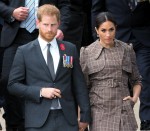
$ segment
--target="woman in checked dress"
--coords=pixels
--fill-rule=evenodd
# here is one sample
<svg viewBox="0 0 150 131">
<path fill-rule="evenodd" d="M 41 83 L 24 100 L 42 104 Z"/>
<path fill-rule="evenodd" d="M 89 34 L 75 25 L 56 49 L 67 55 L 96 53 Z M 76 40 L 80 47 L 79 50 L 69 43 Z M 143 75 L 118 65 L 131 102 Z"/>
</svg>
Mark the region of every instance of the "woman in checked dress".
<svg viewBox="0 0 150 131">
<path fill-rule="evenodd" d="M 90 102 L 91 106 L 92 114 L 92 122 L 90 125 L 90 131 L 137 131 L 137 125 L 134 114 L 133 109 L 134 104 L 137 102 L 141 89 L 141 76 L 140 76 L 137 68 L 135 55 L 131 44 L 129 45 L 119 40 L 115 39 L 116 27 L 116 23 L 111 14 L 107 12 L 103 12 L 98 15 L 96 21 L 96 25 L 95 29 L 99 38 L 99 39 L 90 45 L 84 48 L 83 46 L 81 49 L 80 60 L 82 69 L 84 73 L 89 89 Z M 128 85 L 129 81 L 132 86 L 133 90 L 133 97 L 130 96 L 129 88 Z"/>
</svg>

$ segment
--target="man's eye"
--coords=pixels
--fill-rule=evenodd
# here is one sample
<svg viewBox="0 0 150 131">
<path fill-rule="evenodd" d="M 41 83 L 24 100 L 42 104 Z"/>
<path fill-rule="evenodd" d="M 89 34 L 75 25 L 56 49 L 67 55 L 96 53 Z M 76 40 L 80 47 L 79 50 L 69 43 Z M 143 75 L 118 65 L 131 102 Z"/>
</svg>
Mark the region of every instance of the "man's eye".
<svg viewBox="0 0 150 131">
<path fill-rule="evenodd" d="M 55 26 L 55 24 L 50 25 L 53 26 Z"/>
</svg>

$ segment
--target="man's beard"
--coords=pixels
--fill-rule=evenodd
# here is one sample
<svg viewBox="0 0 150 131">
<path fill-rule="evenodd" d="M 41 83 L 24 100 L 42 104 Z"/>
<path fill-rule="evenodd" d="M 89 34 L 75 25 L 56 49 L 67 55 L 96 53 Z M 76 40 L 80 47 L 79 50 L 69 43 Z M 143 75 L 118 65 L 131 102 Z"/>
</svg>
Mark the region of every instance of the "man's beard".
<svg viewBox="0 0 150 131">
<path fill-rule="evenodd" d="M 56 35 L 56 33 L 51 32 L 47 33 L 43 33 L 41 32 L 40 34 L 43 39 L 47 41 L 49 41 L 53 40 Z"/>
</svg>

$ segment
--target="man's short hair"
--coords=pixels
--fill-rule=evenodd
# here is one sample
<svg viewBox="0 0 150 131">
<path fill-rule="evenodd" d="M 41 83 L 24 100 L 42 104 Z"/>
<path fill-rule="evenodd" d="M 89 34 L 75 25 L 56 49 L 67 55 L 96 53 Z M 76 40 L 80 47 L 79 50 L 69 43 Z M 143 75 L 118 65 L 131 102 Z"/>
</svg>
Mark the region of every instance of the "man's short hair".
<svg viewBox="0 0 150 131">
<path fill-rule="evenodd" d="M 52 16 L 56 16 L 57 20 L 60 21 L 60 13 L 59 9 L 55 6 L 50 4 L 47 4 L 40 6 L 37 11 L 37 18 L 40 22 L 42 20 L 42 16 L 45 15 Z"/>
</svg>

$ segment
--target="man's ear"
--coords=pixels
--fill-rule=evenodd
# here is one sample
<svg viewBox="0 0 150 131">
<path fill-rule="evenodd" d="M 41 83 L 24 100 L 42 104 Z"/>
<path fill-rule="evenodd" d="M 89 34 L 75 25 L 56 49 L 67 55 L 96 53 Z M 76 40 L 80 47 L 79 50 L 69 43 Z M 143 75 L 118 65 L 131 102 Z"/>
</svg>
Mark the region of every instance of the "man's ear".
<svg viewBox="0 0 150 131">
<path fill-rule="evenodd" d="M 59 27 L 61 23 L 61 22 L 62 21 L 58 21 Z"/>
<path fill-rule="evenodd" d="M 39 24 L 40 22 L 37 18 L 36 23 L 37 28 L 39 28 Z"/>
</svg>

